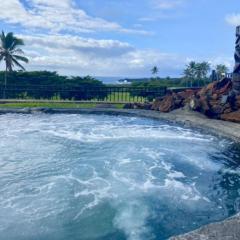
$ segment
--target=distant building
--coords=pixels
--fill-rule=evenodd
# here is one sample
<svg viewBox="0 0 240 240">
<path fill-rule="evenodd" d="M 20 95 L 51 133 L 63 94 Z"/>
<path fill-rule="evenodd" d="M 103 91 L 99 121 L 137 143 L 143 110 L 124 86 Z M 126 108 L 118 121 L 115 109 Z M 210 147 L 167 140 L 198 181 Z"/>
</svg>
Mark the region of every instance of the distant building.
<svg viewBox="0 0 240 240">
<path fill-rule="evenodd" d="M 130 84 L 136 82 L 149 82 L 150 80 L 150 78 L 137 78 L 133 79 L 125 78 L 126 79 L 122 79 L 118 80 L 118 84 Z"/>
<path fill-rule="evenodd" d="M 117 81 L 119 85 L 120 84 L 131 84 L 131 81 L 128 79 L 121 79 Z"/>
</svg>

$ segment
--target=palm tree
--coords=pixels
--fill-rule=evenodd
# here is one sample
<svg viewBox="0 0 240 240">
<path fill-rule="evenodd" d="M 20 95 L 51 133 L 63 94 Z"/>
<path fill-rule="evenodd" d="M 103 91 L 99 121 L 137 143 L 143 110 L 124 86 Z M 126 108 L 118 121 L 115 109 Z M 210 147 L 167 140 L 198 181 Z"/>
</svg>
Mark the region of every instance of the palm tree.
<svg viewBox="0 0 240 240">
<path fill-rule="evenodd" d="M 5 61 L 5 71 L 4 90 L 4 98 L 7 84 L 7 76 L 8 72 L 12 72 L 14 67 L 16 66 L 23 70 L 25 70 L 25 68 L 18 62 L 21 61 L 27 63 L 28 63 L 28 59 L 24 56 L 24 52 L 18 47 L 25 45 L 24 44 L 23 40 L 16 37 L 14 35 L 12 32 L 6 34 L 2 31 L 0 35 L 0 61 Z"/>
<path fill-rule="evenodd" d="M 216 66 L 216 70 L 218 78 L 219 79 L 220 78 L 228 72 L 228 70 L 227 66 L 223 64 L 220 64 Z"/>
<path fill-rule="evenodd" d="M 190 87 L 193 87 L 194 84 L 195 86 L 197 81 L 198 86 L 199 88 L 200 84 L 200 80 L 204 80 L 205 81 L 207 77 L 207 75 L 210 70 L 210 65 L 209 63 L 204 61 L 199 63 L 194 61 L 190 61 L 188 65 L 187 63 L 186 68 L 184 71 L 184 76 L 189 82 L 190 80 Z"/>
<path fill-rule="evenodd" d="M 151 71 L 153 75 L 157 75 L 159 71 L 157 66 L 154 66 L 151 70 Z"/>
<path fill-rule="evenodd" d="M 190 81 L 190 87 L 193 87 L 193 82 L 196 77 L 196 71 L 197 65 L 195 61 L 191 61 L 187 66 L 186 64 L 186 69 L 184 71 L 184 77 L 188 80 Z"/>
<path fill-rule="evenodd" d="M 198 73 L 198 77 L 200 77 L 200 80 L 204 80 L 204 84 L 206 84 L 206 82 L 207 76 L 211 68 L 210 64 L 208 62 L 204 61 L 200 63 L 199 62 L 197 70 L 199 71 Z"/>
</svg>

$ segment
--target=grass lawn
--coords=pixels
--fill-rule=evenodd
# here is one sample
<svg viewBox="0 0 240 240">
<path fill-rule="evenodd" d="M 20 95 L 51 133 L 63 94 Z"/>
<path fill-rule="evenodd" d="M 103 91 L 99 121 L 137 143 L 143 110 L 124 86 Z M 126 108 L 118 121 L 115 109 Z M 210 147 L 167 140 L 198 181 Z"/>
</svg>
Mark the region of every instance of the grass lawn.
<svg viewBox="0 0 240 240">
<path fill-rule="evenodd" d="M 0 104 L 0 108 L 25 108 L 29 107 L 32 108 L 37 107 L 56 108 L 95 108 L 99 105 L 96 103 L 57 103 L 45 102 L 47 103 L 41 102 L 30 102 L 26 103 L 4 103 Z M 122 109 L 124 105 L 125 104 L 110 104 L 112 105 L 116 108 L 118 109 Z"/>
<path fill-rule="evenodd" d="M 135 96 L 136 97 L 131 96 L 129 92 L 114 92 L 110 94 L 108 94 L 107 98 L 103 99 L 106 101 L 113 102 L 120 102 L 118 101 L 123 102 L 145 102 L 147 99 L 143 97 L 139 97 Z"/>
</svg>

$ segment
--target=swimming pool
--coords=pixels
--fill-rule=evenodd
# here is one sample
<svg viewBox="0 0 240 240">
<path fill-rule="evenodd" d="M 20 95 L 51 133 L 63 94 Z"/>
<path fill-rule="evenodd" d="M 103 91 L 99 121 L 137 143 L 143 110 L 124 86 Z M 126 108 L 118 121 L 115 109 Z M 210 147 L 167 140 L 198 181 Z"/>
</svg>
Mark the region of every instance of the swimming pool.
<svg viewBox="0 0 240 240">
<path fill-rule="evenodd" d="M 0 144 L 1 148 L 0 169 L 0 239 L 19 240 L 23 239 L 36 240 L 103 240 L 114 239 L 119 240 L 166 239 L 171 236 L 190 231 L 208 223 L 224 219 L 240 211 L 240 156 L 233 143 L 189 129 L 153 120 L 134 117 L 99 115 L 38 114 L 28 115 L 7 114 L 0 116 Z"/>
</svg>

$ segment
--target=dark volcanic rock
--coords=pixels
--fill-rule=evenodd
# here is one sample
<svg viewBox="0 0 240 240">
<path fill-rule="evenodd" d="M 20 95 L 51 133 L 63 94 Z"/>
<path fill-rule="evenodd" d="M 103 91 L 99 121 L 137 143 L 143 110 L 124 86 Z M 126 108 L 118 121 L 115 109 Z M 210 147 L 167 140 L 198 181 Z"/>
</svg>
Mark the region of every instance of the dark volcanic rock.
<svg viewBox="0 0 240 240">
<path fill-rule="evenodd" d="M 50 108 L 44 108 L 46 107 L 42 108 L 41 107 L 37 108 L 30 108 L 30 112 L 33 113 L 52 113 L 52 109 Z"/>
<path fill-rule="evenodd" d="M 152 108 L 152 104 L 150 103 L 128 103 L 126 104 L 125 104 L 123 108 L 126 109 L 138 109 L 151 110 Z"/>
<path fill-rule="evenodd" d="M 230 121 L 238 123 L 240 123 L 240 110 L 239 109 L 238 111 L 227 113 L 221 115 L 220 118 L 222 120 L 226 121 Z"/>
<path fill-rule="evenodd" d="M 198 111 L 206 115 L 211 118 L 221 119 L 221 115 L 224 114 L 228 114 L 238 109 L 237 104 L 238 106 L 238 101 L 236 101 L 236 97 L 232 98 L 230 92 L 231 94 L 232 84 L 231 79 L 227 78 L 225 78 L 220 81 L 217 81 L 210 84 L 203 88 L 191 99 L 190 104 L 191 109 L 195 111 Z M 240 104 L 240 98 L 239 100 L 239 106 Z"/>
<path fill-rule="evenodd" d="M 160 102 L 158 110 L 162 112 L 169 112 L 175 109 L 175 107 L 174 96 L 172 95 L 168 95 L 170 96 L 167 96 Z"/>
<path fill-rule="evenodd" d="M 230 78 L 224 78 L 220 81 L 216 81 L 207 85 L 200 90 L 195 90 L 189 89 L 184 91 L 178 92 L 171 91 L 164 97 L 158 98 L 152 103 L 134 103 L 126 104 L 123 108 L 132 109 L 140 109 L 160 111 L 165 113 L 170 112 L 176 109 L 182 108 L 186 106 L 189 106 L 191 110 L 200 112 L 207 116 L 211 118 L 217 119 L 221 119 L 227 121 L 240 122 L 239 118 L 240 104 L 240 96 L 235 96 L 232 92 L 232 82 Z"/>
<path fill-rule="evenodd" d="M 123 108 L 126 109 L 134 109 L 133 104 L 131 103 L 126 103 Z"/>
<path fill-rule="evenodd" d="M 195 91 L 191 90 L 188 90 L 180 92 L 177 93 L 173 92 L 169 92 L 165 97 L 156 99 L 153 104 L 152 106 L 152 110 L 156 110 L 162 112 L 169 112 L 176 109 L 184 107 L 186 104 L 190 102 L 190 97 L 194 95 L 195 93 Z"/>
<path fill-rule="evenodd" d="M 103 103 L 99 104 L 96 104 L 96 108 L 116 108 L 116 105 L 107 103 Z"/>
<path fill-rule="evenodd" d="M 151 109 L 151 110 L 155 110 L 158 111 L 159 109 L 160 104 L 163 99 L 164 98 L 157 98 L 153 103 Z"/>
</svg>

